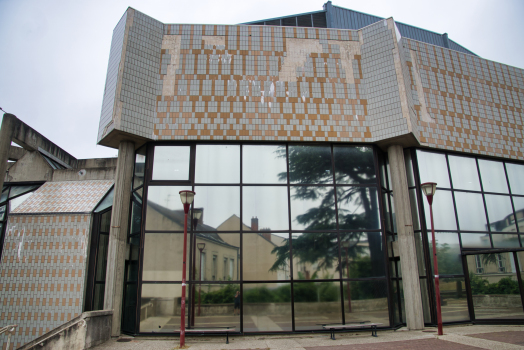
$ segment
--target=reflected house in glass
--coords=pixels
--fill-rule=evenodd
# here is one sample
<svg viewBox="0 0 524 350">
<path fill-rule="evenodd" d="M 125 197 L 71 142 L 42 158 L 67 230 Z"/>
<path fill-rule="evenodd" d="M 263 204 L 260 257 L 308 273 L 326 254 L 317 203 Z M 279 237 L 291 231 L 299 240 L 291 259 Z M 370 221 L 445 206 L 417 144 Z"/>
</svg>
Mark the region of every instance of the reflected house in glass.
<svg viewBox="0 0 524 350">
<path fill-rule="evenodd" d="M 335 6 L 329 0 L 320 11 L 235 25 L 165 24 L 129 7 L 114 29 L 97 143 L 119 150 L 119 159 L 76 159 L 12 115 L 5 114 L 1 127 L 19 147 L 0 146 L 7 172 L 0 187 L 1 277 L 11 288 L 0 287 L 0 321 L 19 324 L 20 333 L 13 338 L 17 347 L 89 310 L 113 309 L 112 335 L 180 332 L 184 214 L 178 191 L 196 191 L 192 210 L 202 211 L 199 219 L 190 216 L 188 224 L 186 328 L 234 327 L 240 333 L 323 331 L 322 324 L 380 323 L 382 328 L 420 329 L 437 323 L 428 205 L 419 184 L 437 182 L 433 208 L 444 322 L 522 323 L 524 227 L 524 155 L 523 150 L 524 70 L 483 59 L 448 37 L 409 25 Z M 30 306 L 16 304 L 18 285 L 43 286 L 27 293 Z M 28 275 L 22 272 L 42 268 L 50 275 Z M 57 245 L 71 250 L 43 256 Z M 52 305 L 51 315 L 34 305 Z"/>
</svg>

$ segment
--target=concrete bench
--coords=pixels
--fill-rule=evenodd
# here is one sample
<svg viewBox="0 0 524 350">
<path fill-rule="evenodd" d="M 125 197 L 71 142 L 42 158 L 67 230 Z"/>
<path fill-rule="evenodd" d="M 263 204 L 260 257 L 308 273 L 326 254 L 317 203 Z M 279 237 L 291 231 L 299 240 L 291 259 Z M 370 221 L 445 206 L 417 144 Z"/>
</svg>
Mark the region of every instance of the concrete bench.
<svg viewBox="0 0 524 350">
<path fill-rule="evenodd" d="M 329 329 L 330 331 L 330 336 L 332 340 L 336 340 L 335 337 L 335 331 L 340 330 L 360 329 L 365 328 L 371 328 L 372 335 L 373 337 L 377 337 L 377 332 L 376 334 L 377 327 L 378 325 L 382 325 L 382 323 L 360 323 L 358 324 L 354 324 L 338 325 L 340 324 L 332 325 L 323 325 L 324 330 L 325 329 Z"/>
<path fill-rule="evenodd" d="M 235 327 L 225 327 L 223 328 L 197 328 L 187 329 L 185 330 L 186 334 L 190 333 L 193 334 L 203 334 L 201 335 L 210 334 L 226 334 L 226 344 L 229 344 L 229 338 L 228 340 L 229 333 L 237 332 Z"/>
</svg>

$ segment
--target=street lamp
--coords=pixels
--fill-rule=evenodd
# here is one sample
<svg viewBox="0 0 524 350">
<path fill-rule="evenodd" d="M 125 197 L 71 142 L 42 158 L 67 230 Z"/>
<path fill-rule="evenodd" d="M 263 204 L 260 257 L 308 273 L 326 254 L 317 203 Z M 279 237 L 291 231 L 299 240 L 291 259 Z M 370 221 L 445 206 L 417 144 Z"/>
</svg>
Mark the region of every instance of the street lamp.
<svg viewBox="0 0 524 350">
<path fill-rule="evenodd" d="M 203 210 L 200 208 L 194 208 L 192 211 L 193 230 L 197 230 L 196 229 L 201 218 L 203 213 Z"/>
<path fill-rule="evenodd" d="M 184 228 L 183 251 L 182 280 L 181 312 L 180 335 L 180 346 L 181 348 L 185 346 L 185 306 L 186 284 L 186 268 L 187 246 L 187 216 L 191 205 L 194 199 L 195 192 L 186 190 L 179 192 L 181 200 L 183 205 L 184 211 Z"/>
<path fill-rule="evenodd" d="M 344 249 L 346 253 L 347 277 L 349 280 L 349 250 L 350 242 L 346 241 L 345 241 L 341 243 L 342 249 Z M 352 311 L 351 301 L 350 290 L 350 283 L 348 279 L 347 284 L 347 294 L 348 308 L 348 312 L 351 313 Z"/>
<path fill-rule="evenodd" d="M 438 264 L 437 259 L 436 246 L 433 215 L 432 209 L 433 197 L 436 191 L 437 184 L 435 183 L 429 182 L 421 184 L 422 191 L 426 197 L 429 204 L 430 212 L 430 218 L 432 234 L 432 238 L 433 260 L 434 264 L 435 284 L 437 304 L 438 335 L 443 335 L 441 305 L 439 282 Z"/>
<path fill-rule="evenodd" d="M 205 247 L 205 243 L 199 243 L 198 242 L 197 247 L 200 252 L 200 258 L 199 277 L 199 282 L 201 282 L 202 278 L 202 251 L 203 251 Z M 198 305 L 198 316 L 200 316 L 201 295 L 201 283 L 199 283 Z"/>
</svg>

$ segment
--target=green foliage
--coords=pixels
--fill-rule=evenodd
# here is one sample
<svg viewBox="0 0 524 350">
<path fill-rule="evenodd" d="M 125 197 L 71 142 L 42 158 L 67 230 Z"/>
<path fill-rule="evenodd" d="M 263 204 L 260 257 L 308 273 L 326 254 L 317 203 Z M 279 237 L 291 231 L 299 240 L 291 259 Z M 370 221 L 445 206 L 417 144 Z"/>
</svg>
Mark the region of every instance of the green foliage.
<svg viewBox="0 0 524 350">
<path fill-rule="evenodd" d="M 239 285 L 233 284 L 229 284 L 219 289 L 214 291 L 210 291 L 210 287 L 208 287 L 208 292 L 201 291 L 201 301 L 203 305 L 210 304 L 225 304 L 234 302 L 234 298 L 236 291 L 240 290 Z"/>
<path fill-rule="evenodd" d="M 509 277 L 501 278 L 498 282 L 494 283 L 490 283 L 485 279 L 470 272 L 470 282 L 472 290 L 472 295 L 477 295 L 510 294 L 520 294 L 518 282 L 513 280 Z"/>
</svg>

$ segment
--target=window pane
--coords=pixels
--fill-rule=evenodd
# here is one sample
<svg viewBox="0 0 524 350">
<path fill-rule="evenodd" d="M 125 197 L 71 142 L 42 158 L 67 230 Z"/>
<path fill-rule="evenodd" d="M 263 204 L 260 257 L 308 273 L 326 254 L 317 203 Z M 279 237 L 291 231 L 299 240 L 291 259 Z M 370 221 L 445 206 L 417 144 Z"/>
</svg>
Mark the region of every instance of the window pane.
<svg viewBox="0 0 524 350">
<path fill-rule="evenodd" d="M 491 192 L 508 193 L 508 188 L 503 163 L 496 161 L 491 161 L 479 159 L 479 167 L 481 175 L 483 188 L 484 192 Z"/>
<path fill-rule="evenodd" d="M 371 280 L 367 281 L 343 281 L 343 291 L 345 318 L 345 324 L 359 323 L 363 321 L 368 321 L 372 323 L 383 323 L 383 326 L 389 326 L 388 304 L 387 295 L 387 284 L 385 280 Z M 350 290 L 348 294 L 348 285 Z"/>
<path fill-rule="evenodd" d="M 434 226 L 436 230 L 457 230 L 455 212 L 453 205 L 453 203 L 451 191 L 437 190 L 434 196 L 432 208 L 433 212 Z M 431 231 L 430 210 L 429 205 L 427 199 L 423 198 L 425 217 L 427 229 Z"/>
<path fill-rule="evenodd" d="M 455 196 L 458 219 L 460 230 L 481 231 L 488 231 L 487 223 L 482 196 L 481 194 L 469 193 L 455 192 Z"/>
<path fill-rule="evenodd" d="M 338 238 L 336 233 L 326 233 L 307 232 L 303 233 L 292 233 L 293 257 L 293 264 L 294 279 L 302 280 L 317 279 L 327 279 L 340 278 L 338 260 L 339 255 L 338 242 Z"/>
<path fill-rule="evenodd" d="M 290 259 L 289 248 L 289 238 L 288 234 L 274 234 L 267 232 L 259 232 L 255 233 L 243 233 L 243 280 L 290 280 L 290 270 L 289 263 Z"/>
<path fill-rule="evenodd" d="M 461 233 L 462 247 L 465 248 L 491 248 L 490 236 L 489 233 Z"/>
<path fill-rule="evenodd" d="M 333 150 L 334 154 L 335 168 L 335 178 L 337 184 L 373 184 L 376 182 L 375 165 L 372 147 L 339 146 L 335 146 Z"/>
<path fill-rule="evenodd" d="M 101 215 L 101 216 L 100 232 L 109 234 L 110 230 L 110 226 L 112 210 L 110 210 Z"/>
<path fill-rule="evenodd" d="M 449 155 L 448 158 L 452 180 L 454 190 L 455 189 L 459 189 L 477 191 L 481 191 L 478 175 L 477 167 L 475 158 L 455 156 Z"/>
<path fill-rule="evenodd" d="M 130 231 L 130 235 L 132 235 L 137 234 L 141 232 L 142 208 L 141 205 L 138 204 L 136 200 L 132 200 L 132 210 L 131 214 Z"/>
<path fill-rule="evenodd" d="M 322 330 L 322 324 L 342 324 L 342 318 L 340 296 L 340 282 L 312 282 L 301 282 L 293 284 L 295 324 L 295 330 Z"/>
<path fill-rule="evenodd" d="M 223 328 L 230 327 L 235 327 L 236 331 L 240 331 L 240 303 L 241 299 L 240 294 L 240 287 L 236 284 L 219 285 L 213 284 L 203 284 L 201 285 L 192 285 L 194 292 L 191 294 L 195 296 L 191 301 L 191 307 L 195 309 L 194 316 L 194 327 L 199 328 L 214 328 L 218 327 Z M 237 301 L 234 301 L 237 291 L 239 294 Z"/>
<path fill-rule="evenodd" d="M 243 320 L 244 324 L 243 326 L 244 332 L 275 331 L 292 331 L 291 298 L 291 288 L 290 283 L 266 283 L 264 284 L 244 284 L 243 289 Z"/>
<path fill-rule="evenodd" d="M 11 186 L 11 189 L 9 194 L 9 198 L 12 198 L 23 193 L 25 193 L 36 189 L 41 186 L 39 185 L 33 185 L 29 186 Z"/>
<path fill-rule="evenodd" d="M 331 147 L 327 146 L 298 146 L 289 146 L 289 178 L 291 183 L 310 184 L 333 184 L 331 154 Z"/>
<path fill-rule="evenodd" d="M 142 278 L 145 281 L 182 281 L 182 269 L 183 245 L 184 233 L 146 233 L 144 243 L 143 273 Z M 189 268 L 189 254 L 187 254 L 186 276 L 189 276 L 188 272 Z M 189 250 L 190 235 L 187 236 L 187 253 Z"/>
<path fill-rule="evenodd" d="M 296 186 L 291 186 L 291 222 L 292 230 L 315 230 L 336 229 L 335 211 L 334 187 Z"/>
<path fill-rule="evenodd" d="M 380 219 L 377 192 L 376 188 L 364 187 L 337 187 L 338 217 L 340 229 L 380 229 Z"/>
<path fill-rule="evenodd" d="M 488 213 L 489 220 L 491 231 L 516 232 L 515 218 L 514 218 L 512 205 L 511 200 L 509 196 L 492 195 L 485 195 L 486 205 Z"/>
<path fill-rule="evenodd" d="M 492 234 L 492 236 L 493 244 L 494 248 L 519 248 L 520 244 L 519 239 L 517 234 Z"/>
<path fill-rule="evenodd" d="M 243 213 L 244 221 L 247 222 L 251 218 L 258 218 L 259 230 L 289 230 L 288 200 L 288 191 L 287 187 L 266 186 L 262 187 L 253 187 L 243 186 Z"/>
<path fill-rule="evenodd" d="M 506 168 L 508 176 L 511 189 L 511 193 L 514 194 L 524 195 L 524 181 L 521 179 L 524 179 L 524 165 L 510 163 L 506 163 Z"/>
<path fill-rule="evenodd" d="M 114 187 L 111 188 L 111 189 L 103 199 L 98 205 L 95 209 L 94 212 L 100 212 L 112 206 L 113 205 L 114 193 Z"/>
<path fill-rule="evenodd" d="M 199 186 L 195 188 L 194 207 L 202 209 L 202 222 L 211 229 L 215 229 L 219 231 L 235 230 L 236 231 L 240 230 L 240 188 L 231 186 Z"/>
<path fill-rule="evenodd" d="M 421 183 L 429 182 L 433 182 L 437 183 L 437 186 L 441 188 L 450 188 L 449 176 L 448 171 L 445 155 L 441 153 L 434 153 L 417 150 L 417 157 L 420 179 Z"/>
<path fill-rule="evenodd" d="M 382 193 L 383 202 L 385 219 L 386 229 L 387 230 L 391 232 L 394 232 L 392 225 L 391 212 L 390 214 L 389 205 L 389 197 L 387 193 Z"/>
<path fill-rule="evenodd" d="M 435 233 L 437 256 L 439 275 L 459 275 L 463 274 L 461 255 L 458 233 L 440 232 Z M 432 273 L 433 275 L 433 254 L 432 245 L 433 241 L 431 232 L 428 232 L 429 249 L 431 258 Z"/>
<path fill-rule="evenodd" d="M 190 156 L 190 146 L 155 146 L 154 153 L 153 169 L 152 180 L 189 180 Z"/>
<path fill-rule="evenodd" d="M 440 278 L 440 286 L 442 318 L 443 322 L 465 321 L 470 319 L 467 302 L 467 295 L 464 277 L 458 278 Z"/>
<path fill-rule="evenodd" d="M 410 189 L 409 192 L 411 211 L 412 218 L 413 224 L 413 229 L 416 230 L 420 230 L 421 228 L 419 215 L 418 208 L 418 202 L 416 193 L 416 189 Z"/>
<path fill-rule="evenodd" d="M 243 183 L 287 183 L 286 147 L 283 145 L 279 146 L 251 145 L 253 146 L 244 145 L 242 150 L 243 166 Z"/>
<path fill-rule="evenodd" d="M 10 205 L 10 212 L 12 212 L 25 201 L 33 194 L 33 192 L 29 192 L 16 198 L 9 201 Z"/>
<path fill-rule="evenodd" d="M 135 157 L 134 175 L 133 184 L 133 188 L 140 186 L 144 183 L 145 171 L 146 149 L 145 145 L 138 150 L 137 151 Z"/>
<path fill-rule="evenodd" d="M 9 189 L 9 187 L 4 187 L 4 188 L 1 194 L 0 195 L 0 203 L 5 201 L 7 198 L 8 193 Z"/>
<path fill-rule="evenodd" d="M 140 316 L 140 333 L 153 332 L 172 332 L 180 330 L 180 317 L 181 311 L 180 306 L 181 288 L 181 284 L 143 284 L 142 288 Z M 188 305 L 186 302 L 186 324 L 187 326 Z"/>
<path fill-rule="evenodd" d="M 195 183 L 240 183 L 240 145 L 197 145 L 196 148 Z"/>
<path fill-rule="evenodd" d="M 104 301 L 105 285 L 106 284 L 103 283 L 99 284 L 95 284 L 94 288 L 93 307 L 93 311 L 99 310 L 103 310 L 104 308 Z"/>
<path fill-rule="evenodd" d="M 413 169 L 413 165 L 412 161 L 411 152 L 409 149 L 405 149 L 404 152 L 404 158 L 408 183 L 408 186 L 415 186 L 415 181 Z"/>
<path fill-rule="evenodd" d="M 6 210 L 6 206 L 4 205 L 2 206 L 0 206 L 0 220 L 1 222 L 4 218 L 4 217 Z"/>
<path fill-rule="evenodd" d="M 349 271 L 349 278 L 357 278 L 380 277 L 385 275 L 385 266 L 382 240 L 382 236 L 380 232 L 365 232 L 361 233 L 349 232 L 340 233 L 341 243 L 341 264 L 343 278 L 348 278 Z"/>
<path fill-rule="evenodd" d="M 146 220 L 146 230 L 177 231 L 184 231 L 184 215 L 183 206 L 180 198 L 179 191 L 184 190 L 191 190 L 191 187 L 187 186 L 148 186 L 148 194 Z"/>
<path fill-rule="evenodd" d="M 195 263 L 195 267 L 194 276 L 190 276 L 192 280 L 211 281 L 235 281 L 239 280 L 240 268 L 238 264 L 240 255 L 240 233 L 196 233 L 193 255 Z M 202 253 L 199 252 L 202 247 Z"/>
<path fill-rule="evenodd" d="M 95 281 L 101 282 L 105 281 L 107 262 L 107 256 L 109 240 L 109 235 L 101 234 L 99 237 L 99 242 L 98 247 L 95 277 Z"/>
<path fill-rule="evenodd" d="M 520 233 L 524 232 L 524 197 L 512 197 L 515 210 L 516 219 L 518 224 L 519 230 Z"/>
</svg>

